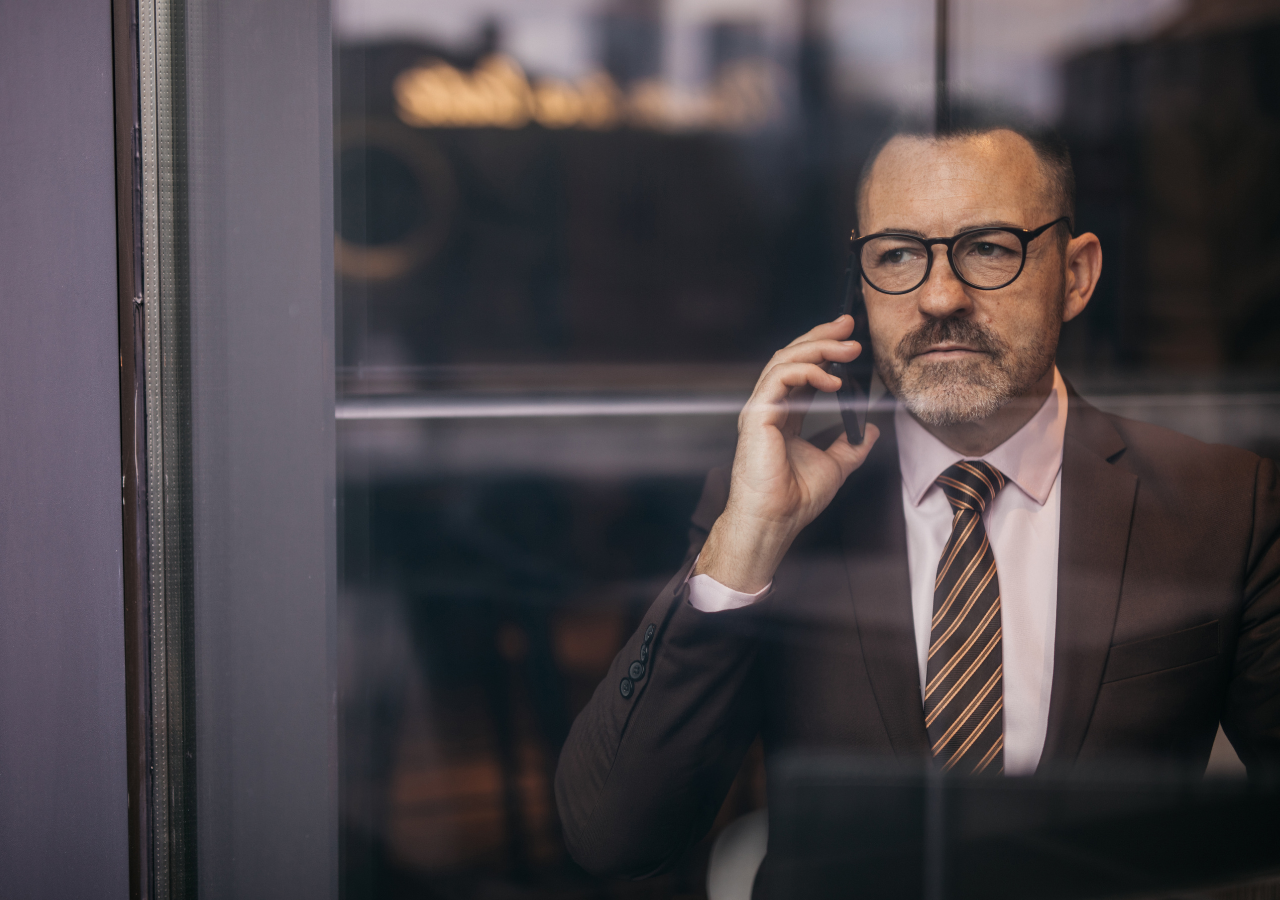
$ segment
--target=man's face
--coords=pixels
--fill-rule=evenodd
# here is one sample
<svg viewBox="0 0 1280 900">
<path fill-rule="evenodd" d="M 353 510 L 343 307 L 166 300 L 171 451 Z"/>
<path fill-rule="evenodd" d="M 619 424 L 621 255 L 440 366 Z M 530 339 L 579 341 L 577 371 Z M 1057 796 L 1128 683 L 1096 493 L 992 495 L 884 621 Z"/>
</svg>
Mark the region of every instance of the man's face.
<svg viewBox="0 0 1280 900">
<path fill-rule="evenodd" d="M 944 245 L 933 245 L 933 265 L 927 282 L 907 295 L 886 295 L 862 282 L 877 367 L 888 389 L 921 421 L 938 427 L 982 420 L 1012 400 L 1030 393 L 1052 367 L 1064 312 L 1064 257 L 1056 227 L 1029 244 L 1024 270 L 1011 285 L 992 291 L 977 290 L 958 280 L 948 264 Z M 1030 144 L 1013 132 L 997 131 L 977 136 L 944 140 L 899 136 L 886 145 L 874 165 L 860 204 L 861 233 L 904 232 L 924 237 L 946 237 L 981 226 L 998 225 L 1034 229 L 1058 217 L 1044 171 Z"/>
</svg>

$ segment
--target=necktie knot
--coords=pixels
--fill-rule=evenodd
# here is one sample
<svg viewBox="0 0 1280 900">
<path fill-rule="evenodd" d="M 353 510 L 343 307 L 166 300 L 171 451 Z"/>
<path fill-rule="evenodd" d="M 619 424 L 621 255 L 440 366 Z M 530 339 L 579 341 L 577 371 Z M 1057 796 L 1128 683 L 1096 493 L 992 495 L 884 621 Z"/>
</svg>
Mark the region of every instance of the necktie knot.
<svg viewBox="0 0 1280 900">
<path fill-rule="evenodd" d="M 950 466 L 937 480 L 955 512 L 966 510 L 984 511 L 998 492 L 1008 481 L 998 469 L 981 460 L 965 460 Z"/>
</svg>

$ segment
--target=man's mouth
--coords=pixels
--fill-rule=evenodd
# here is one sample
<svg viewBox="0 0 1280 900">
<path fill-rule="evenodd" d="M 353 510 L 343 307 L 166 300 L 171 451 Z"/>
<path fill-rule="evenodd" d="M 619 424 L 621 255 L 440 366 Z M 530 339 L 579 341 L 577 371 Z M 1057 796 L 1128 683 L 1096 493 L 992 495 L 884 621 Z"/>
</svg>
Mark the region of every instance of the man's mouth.
<svg viewBox="0 0 1280 900">
<path fill-rule="evenodd" d="M 914 358 L 935 361 L 970 358 L 976 355 L 985 355 L 985 351 L 974 347 L 958 343 L 940 343 L 932 346 L 916 354 Z"/>
</svg>

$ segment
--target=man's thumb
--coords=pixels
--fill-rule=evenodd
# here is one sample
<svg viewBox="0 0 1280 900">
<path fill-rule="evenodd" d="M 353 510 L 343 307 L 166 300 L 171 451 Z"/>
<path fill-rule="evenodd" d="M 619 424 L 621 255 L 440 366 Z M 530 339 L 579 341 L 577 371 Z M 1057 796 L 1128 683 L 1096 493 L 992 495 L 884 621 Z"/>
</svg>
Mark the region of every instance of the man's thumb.
<svg viewBox="0 0 1280 900">
<path fill-rule="evenodd" d="M 873 424 L 868 423 L 865 428 L 863 442 L 856 445 L 851 445 L 846 434 L 841 433 L 825 452 L 841 467 L 842 481 L 863 464 L 870 451 L 880 436 L 879 429 Z"/>
</svg>

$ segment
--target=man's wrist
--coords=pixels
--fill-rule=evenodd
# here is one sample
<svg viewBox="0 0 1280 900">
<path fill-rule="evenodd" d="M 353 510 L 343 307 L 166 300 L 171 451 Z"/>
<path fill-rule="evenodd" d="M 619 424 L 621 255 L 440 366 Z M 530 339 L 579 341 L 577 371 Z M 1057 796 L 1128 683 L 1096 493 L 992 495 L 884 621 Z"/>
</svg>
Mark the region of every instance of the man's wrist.
<svg viewBox="0 0 1280 900">
<path fill-rule="evenodd" d="M 790 530 L 765 523 L 737 521 L 722 514 L 713 526 L 691 575 L 708 575 L 725 587 L 744 594 L 756 594 L 769 585 L 793 538 Z"/>
</svg>

